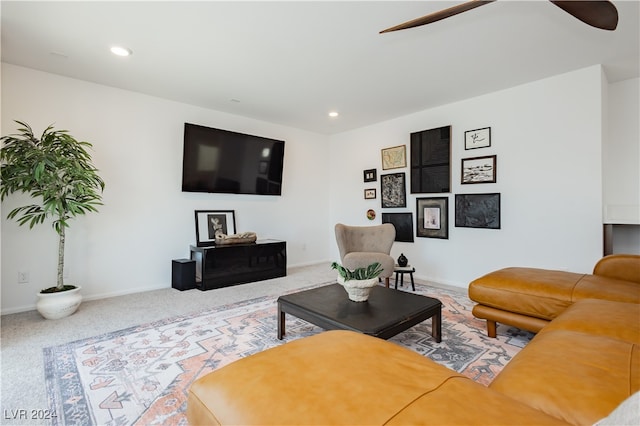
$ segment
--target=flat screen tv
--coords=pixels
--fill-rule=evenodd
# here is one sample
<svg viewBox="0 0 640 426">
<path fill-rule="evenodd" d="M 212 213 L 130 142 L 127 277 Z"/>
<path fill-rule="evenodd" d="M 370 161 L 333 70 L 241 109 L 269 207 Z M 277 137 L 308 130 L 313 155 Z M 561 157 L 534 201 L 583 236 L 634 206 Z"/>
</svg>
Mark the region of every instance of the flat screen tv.
<svg viewBox="0 0 640 426">
<path fill-rule="evenodd" d="M 184 142 L 182 188 L 182 192 L 200 192 L 269 195 L 281 195 L 282 185 L 284 150 L 284 141 L 185 123 L 184 132 Z"/>
</svg>

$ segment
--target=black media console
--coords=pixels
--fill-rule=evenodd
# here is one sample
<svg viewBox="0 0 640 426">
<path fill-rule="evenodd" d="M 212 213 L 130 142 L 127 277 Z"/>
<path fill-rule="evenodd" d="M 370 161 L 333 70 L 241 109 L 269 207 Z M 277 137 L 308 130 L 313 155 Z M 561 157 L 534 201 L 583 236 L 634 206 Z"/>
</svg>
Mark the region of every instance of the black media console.
<svg viewBox="0 0 640 426">
<path fill-rule="evenodd" d="M 258 240 L 254 243 L 244 244 L 233 244 L 201 247 L 190 245 L 190 259 L 195 260 L 196 288 L 207 290 L 274 278 L 286 276 L 286 242 L 275 240 Z"/>
</svg>

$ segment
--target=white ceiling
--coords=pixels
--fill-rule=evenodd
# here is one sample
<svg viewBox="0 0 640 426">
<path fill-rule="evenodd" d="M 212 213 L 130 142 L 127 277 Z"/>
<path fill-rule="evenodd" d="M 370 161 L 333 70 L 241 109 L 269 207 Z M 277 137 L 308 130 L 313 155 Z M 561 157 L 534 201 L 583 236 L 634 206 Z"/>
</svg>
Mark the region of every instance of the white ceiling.
<svg viewBox="0 0 640 426">
<path fill-rule="evenodd" d="M 295 1 L 105 2 L 20 2 L 1 1 L 2 61 L 75 78 L 325 134 L 336 133 L 589 66 L 602 63 L 610 83 L 640 76 L 639 35 L 640 1 L 614 1 L 619 13 L 619 27 L 613 32 L 596 29 L 581 22 L 547 1 L 498 1 L 433 24 L 383 35 L 377 33 L 384 28 L 460 3 L 441 1 Z M 113 44 L 122 44 L 134 52 L 129 58 L 117 58 L 108 51 Z M 326 114 L 331 110 L 340 111 L 340 117 L 331 119 Z"/>
</svg>

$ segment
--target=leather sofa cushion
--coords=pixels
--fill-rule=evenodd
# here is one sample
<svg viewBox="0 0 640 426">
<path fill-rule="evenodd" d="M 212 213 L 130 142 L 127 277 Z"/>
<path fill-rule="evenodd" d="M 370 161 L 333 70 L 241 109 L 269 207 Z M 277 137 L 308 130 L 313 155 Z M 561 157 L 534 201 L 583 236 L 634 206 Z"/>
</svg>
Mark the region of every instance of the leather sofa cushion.
<svg viewBox="0 0 640 426">
<path fill-rule="evenodd" d="M 306 424 L 415 424 L 468 424 L 475 423 L 498 424 L 563 424 L 560 421 L 481 385 L 416 353 L 391 342 L 348 331 L 329 331 L 291 342 L 253 355 L 221 368 L 197 380 L 190 388 L 187 406 L 187 416 L 190 424 Z"/>
<path fill-rule="evenodd" d="M 516 313 L 549 320 L 554 318 L 572 304 L 572 293 L 577 283 L 583 278 L 584 274 L 534 268 L 512 267 L 498 270 L 485 275 L 471 282 L 469 289 L 469 297 L 476 302 L 484 305 Z"/>
<path fill-rule="evenodd" d="M 600 276 L 605 276 L 625 281 L 640 283 L 640 255 L 632 254 L 613 254 L 604 257 L 598 261 L 594 267 L 593 274 Z"/>
<path fill-rule="evenodd" d="M 589 275 L 585 275 L 577 284 L 574 290 L 572 297 L 574 301 L 587 298 L 593 298 L 632 303 L 640 303 L 640 284 L 632 281 L 626 281 L 603 276 Z"/>
<path fill-rule="evenodd" d="M 640 389 L 640 347 L 636 344 L 608 337 L 567 330 L 556 329 L 540 333 L 509 362 L 491 384 L 489 388 L 500 392 L 553 416 L 574 424 L 592 424 L 608 415 L 621 403 L 632 394 Z"/>
<path fill-rule="evenodd" d="M 631 303 L 640 303 L 640 284 L 609 277 L 533 268 L 512 267 L 498 270 L 485 275 L 471 282 L 469 288 L 469 297 L 474 301 L 482 305 L 518 314 L 530 316 L 546 320 L 554 319 L 575 301 L 588 298 L 601 299 Z"/>
<path fill-rule="evenodd" d="M 543 334 L 556 330 L 566 330 L 577 331 L 595 335 L 606 336 L 637 344 L 640 344 L 640 304 L 615 302 L 595 299 L 584 299 L 576 302 L 560 315 L 541 330 L 539 334 Z"/>
<path fill-rule="evenodd" d="M 475 382 L 460 378 L 451 378 L 436 390 L 425 393 L 418 399 L 398 413 L 388 424 L 393 425 L 465 425 L 506 425 L 510 426 L 539 425 L 567 425 L 568 423 L 543 413 L 500 393 L 494 392 Z"/>
</svg>

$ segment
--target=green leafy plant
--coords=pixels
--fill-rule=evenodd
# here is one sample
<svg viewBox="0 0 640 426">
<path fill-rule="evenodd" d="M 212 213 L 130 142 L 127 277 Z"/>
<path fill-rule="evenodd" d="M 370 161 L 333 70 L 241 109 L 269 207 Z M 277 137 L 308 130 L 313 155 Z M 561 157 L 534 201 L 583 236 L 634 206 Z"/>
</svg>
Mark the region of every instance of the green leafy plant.
<svg viewBox="0 0 640 426">
<path fill-rule="evenodd" d="M 42 291 L 49 292 L 68 290 L 76 286 L 65 286 L 63 280 L 65 232 L 71 218 L 91 212 L 97 212 L 97 206 L 102 205 L 102 193 L 105 185 L 91 162 L 91 157 L 87 149 L 93 146 L 89 143 L 76 140 L 65 130 L 54 130 L 52 126 L 47 127 L 40 138 L 36 138 L 30 126 L 20 121 L 15 121 L 22 127 L 18 129 L 18 133 L 0 138 L 2 145 L 0 152 L 1 167 L 0 172 L 0 202 L 15 192 L 30 194 L 34 203 L 12 209 L 6 216 L 10 219 L 16 219 L 19 225 L 29 224 L 29 229 L 51 217 L 54 219 L 52 225 L 59 236 L 57 280 L 56 286 Z"/>
<path fill-rule="evenodd" d="M 375 262 L 365 268 L 363 266 L 352 271 L 344 267 L 336 262 L 331 263 L 331 269 L 336 269 L 340 275 L 345 281 L 352 280 L 363 280 L 372 279 L 378 277 L 383 270 L 381 263 Z"/>
</svg>

